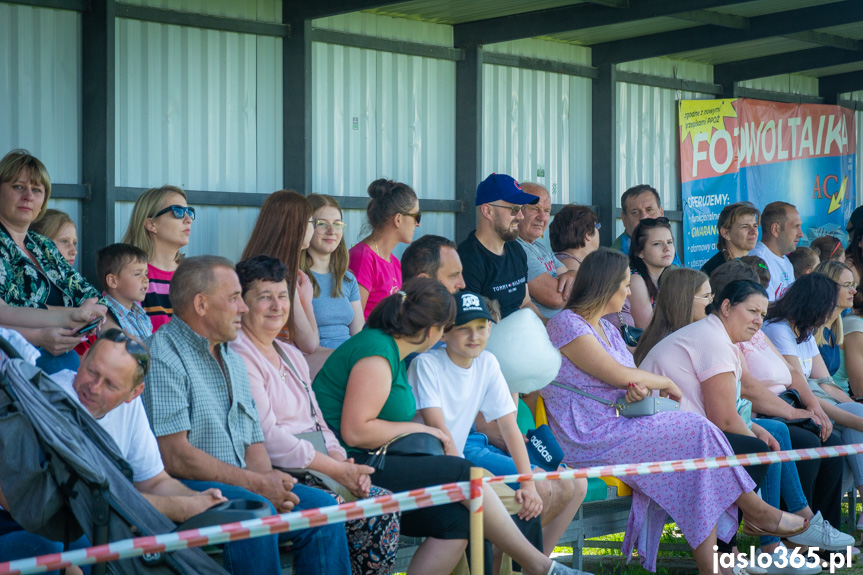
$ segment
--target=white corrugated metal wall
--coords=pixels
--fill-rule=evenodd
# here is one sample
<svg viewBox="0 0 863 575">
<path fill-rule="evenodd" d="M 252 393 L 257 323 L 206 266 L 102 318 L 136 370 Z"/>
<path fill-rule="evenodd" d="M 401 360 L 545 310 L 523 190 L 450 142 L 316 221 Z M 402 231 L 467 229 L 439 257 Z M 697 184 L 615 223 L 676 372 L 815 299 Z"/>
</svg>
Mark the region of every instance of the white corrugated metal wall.
<svg viewBox="0 0 863 575">
<path fill-rule="evenodd" d="M 281 145 L 281 55 L 281 40 L 234 33 L 119 19 L 116 32 L 116 186 L 145 188 L 170 184 L 193 190 L 269 193 L 282 187 Z M 219 253 L 235 260 L 240 254 L 259 210 L 254 208 L 200 206 L 187 254 Z M 131 202 L 118 202 L 116 208 L 117 238 L 121 238 L 132 210 Z M 258 114 L 259 104 L 267 113 Z"/>
<path fill-rule="evenodd" d="M 312 191 L 338 196 L 364 196 L 369 183 L 381 176 L 412 185 L 420 198 L 455 200 L 455 63 L 450 61 L 313 42 Z M 379 37 L 445 46 L 452 46 L 452 27 L 360 13 L 313 21 L 315 27 L 359 34 L 372 34 Z M 431 233 L 451 237 L 455 235 L 453 214 L 426 212 L 417 234 Z M 365 211 L 348 209 L 344 215 L 347 226 L 346 240 L 351 246 L 364 237 Z M 406 246 L 402 245 L 395 252 L 400 255 Z"/>
<path fill-rule="evenodd" d="M 80 141 L 81 55 L 80 16 L 76 12 L 6 4 L 0 4 L 0 54 L 10 55 L 0 58 L 0 157 L 13 148 L 26 148 L 46 165 L 53 183 L 76 184 L 80 182 Z M 80 201 L 56 198 L 49 200 L 49 207 L 65 211 L 80 225 Z"/>
<path fill-rule="evenodd" d="M 485 64 L 483 68 L 483 140 L 482 173 L 508 173 L 520 180 L 540 182 L 550 191 L 553 203 L 591 203 L 591 80 L 586 78 L 498 65 Z M 540 40 L 522 40 L 487 46 L 489 51 L 586 65 L 590 65 L 590 49 Z"/>
<path fill-rule="evenodd" d="M 281 40 L 120 19 L 117 23 L 117 186 L 142 187 L 172 183 L 191 189 L 266 193 L 281 187 Z M 338 195 L 362 195 L 370 180 L 383 175 L 411 183 L 422 198 L 450 199 L 454 198 L 454 63 L 447 61 L 313 43 L 313 191 Z M 502 171 L 548 184 L 556 202 L 590 202 L 590 79 L 486 64 L 484 71 L 484 129 L 483 172 Z M 74 12 L 0 4 L 0 46 L 17 57 L 0 61 L 0 97 L 13 103 L 0 118 L 0 146 L 27 146 L 48 164 L 54 182 L 77 183 L 80 177 L 80 17 Z M 662 194 L 665 208 L 679 210 L 676 100 L 707 96 L 622 83 L 618 89 L 618 193 L 634 183 L 651 182 Z M 256 216 L 256 208 L 203 207 L 195 226 L 189 254 L 215 252 L 237 258 Z M 451 47 L 452 28 L 362 13 L 314 21 L 315 27 Z M 135 0 L 149 6 L 279 22 L 280 3 L 273 0 L 204 2 L 200 0 Z M 488 46 L 489 51 L 589 64 L 589 49 L 538 40 L 527 40 Z M 661 58 L 621 65 L 623 71 L 712 82 L 711 67 Z M 787 75 L 743 83 L 747 87 L 802 94 L 817 94 L 817 79 Z M 454 217 L 448 214 L 428 214 L 420 231 L 454 236 Z M 356 242 L 364 219 L 361 211 L 350 210 L 348 241 Z M 132 204 L 117 205 L 117 238 L 122 234 Z M 79 217 L 78 201 L 58 200 L 52 204 Z M 40 38 L 37 45 L 21 50 L 24 37 Z M 858 173 L 858 190 L 863 183 L 863 173 Z"/>
</svg>

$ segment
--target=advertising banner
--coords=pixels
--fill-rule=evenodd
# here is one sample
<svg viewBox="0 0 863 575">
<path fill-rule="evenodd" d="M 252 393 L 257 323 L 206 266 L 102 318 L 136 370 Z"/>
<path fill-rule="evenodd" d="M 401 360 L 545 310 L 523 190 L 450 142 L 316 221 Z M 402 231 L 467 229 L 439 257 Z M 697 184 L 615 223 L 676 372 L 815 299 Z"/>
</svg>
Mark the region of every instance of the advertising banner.
<svg viewBox="0 0 863 575">
<path fill-rule="evenodd" d="M 796 206 L 802 218 L 804 236 L 799 245 L 805 246 L 820 235 L 834 235 L 847 245 L 845 223 L 855 207 L 855 170 L 856 136 L 854 111 L 838 106 L 810 104 L 791 104 L 740 98 L 712 100 L 683 100 L 679 102 L 679 123 L 684 240 L 683 262 L 689 267 L 699 268 L 716 252 L 717 220 L 724 205 L 740 201 L 750 201 L 760 210 L 773 201 L 786 201 Z"/>
</svg>

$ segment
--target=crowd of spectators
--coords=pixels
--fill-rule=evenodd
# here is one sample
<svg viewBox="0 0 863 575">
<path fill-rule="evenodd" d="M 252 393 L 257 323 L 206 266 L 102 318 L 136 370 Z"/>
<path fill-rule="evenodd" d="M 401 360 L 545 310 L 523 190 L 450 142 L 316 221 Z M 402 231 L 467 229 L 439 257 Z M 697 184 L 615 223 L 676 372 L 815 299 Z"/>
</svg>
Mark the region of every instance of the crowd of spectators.
<svg viewBox="0 0 863 575">
<path fill-rule="evenodd" d="M 863 261 L 863 211 L 851 217 L 847 250 L 839 238 L 825 236 L 801 248 L 801 217 L 793 205 L 775 201 L 760 210 L 746 202 L 727 205 L 718 218 L 717 252 L 700 271 L 681 267 L 657 190 L 645 184 L 628 189 L 621 198 L 624 232 L 610 248 L 599 246 L 599 219 L 589 206 L 566 205 L 553 215 L 551 194 L 541 185 L 494 173 L 476 187 L 477 225 L 460 245 L 434 234 L 413 238 L 423 218 L 417 193 L 406 183 L 380 179 L 368 185 L 368 235 L 348 249 L 342 210 L 334 197 L 283 190 L 268 195 L 238 263 L 215 255 L 183 257 L 197 213 L 178 186 L 152 188 L 138 197 L 122 241 L 97 251 L 98 289 L 76 271 L 77 231 L 68 214 L 48 209 L 51 187 L 48 169 L 30 153 L 15 149 L 0 160 L 0 325 L 17 332 L 41 353 L 36 364 L 57 380 L 115 439 L 134 470 L 134 485 L 160 511 L 178 523 L 225 499 L 259 500 L 275 513 L 465 480 L 473 464 L 497 475 L 546 470 L 532 458 L 525 434 L 534 427 L 532 412 L 541 401 L 563 457 L 549 468 L 710 457 L 863 441 L 863 359 L 863 294 L 857 292 Z M 691 547 L 700 573 L 713 573 L 715 550 L 735 552 L 738 529 L 761 537 L 759 552 L 780 558 L 787 544 L 843 552 L 854 539 L 838 531 L 842 478 L 846 473 L 863 497 L 863 456 L 623 478 L 634 494 L 623 550 L 655 572 L 659 540 L 669 515 Z M 410 573 L 451 573 L 468 545 L 469 511 L 462 503 L 451 504 L 225 544 L 223 562 L 229 573 L 280 573 L 279 542 L 290 539 L 297 573 L 392 573 L 400 534 L 425 538 L 411 561 Z M 577 573 L 549 557 L 586 496 L 587 482 L 583 479 L 485 488 L 484 517 L 489 573 L 497 573 L 505 552 L 529 575 Z M 563 359 L 554 384 L 530 394 L 511 393 L 500 358 L 485 347 L 493 330 L 512 330 L 510 317 L 529 315 Z M 0 561 L 58 551 L 63 545 L 26 532 L 15 522 L 15 502 L 4 499 L 0 477 Z M 618 407 L 653 395 L 675 399 L 680 409 L 637 418 L 618 417 Z M 509 352 L 530 361 L 532 340 Z M 782 571 L 807 575 L 820 571 L 806 565 Z M 400 243 L 409 244 L 400 261 L 393 252 Z"/>
</svg>

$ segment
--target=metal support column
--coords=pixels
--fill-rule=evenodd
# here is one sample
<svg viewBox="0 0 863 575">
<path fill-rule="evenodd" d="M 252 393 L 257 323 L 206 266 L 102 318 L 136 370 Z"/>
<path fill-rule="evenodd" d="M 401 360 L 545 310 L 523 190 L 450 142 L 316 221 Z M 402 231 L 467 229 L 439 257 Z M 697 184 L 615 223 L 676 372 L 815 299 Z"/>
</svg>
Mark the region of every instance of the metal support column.
<svg viewBox="0 0 863 575">
<path fill-rule="evenodd" d="M 470 231 L 476 229 L 476 210 L 475 206 L 476 188 L 482 178 L 481 170 L 482 148 L 482 72 L 483 52 L 481 46 L 475 44 L 457 47 L 464 50 L 464 59 L 456 62 L 456 115 L 455 170 L 456 200 L 461 200 L 464 205 L 464 212 L 456 213 L 455 228 L 455 236 L 457 244 L 466 239 Z"/>
<path fill-rule="evenodd" d="M 616 185 L 617 167 L 617 144 L 616 106 L 617 94 L 616 65 L 612 63 L 603 63 L 598 66 L 599 76 L 593 80 L 592 87 L 592 203 L 597 207 L 599 219 L 602 225 L 600 232 L 600 241 L 602 245 L 610 245 L 616 237 L 614 211 L 617 196 L 621 194 Z"/>
<path fill-rule="evenodd" d="M 82 12 L 82 181 L 89 189 L 89 195 L 82 205 L 81 250 L 81 268 L 84 275 L 96 286 L 100 285 L 96 275 L 96 252 L 103 247 L 114 242 L 116 237 L 115 217 L 115 0 L 93 0 L 88 11 Z"/>
<path fill-rule="evenodd" d="M 312 71 L 311 20 L 291 20 L 292 2 L 283 0 L 283 21 L 291 26 L 290 36 L 283 39 L 283 174 L 285 188 L 295 190 L 306 195 L 312 193 Z"/>
</svg>

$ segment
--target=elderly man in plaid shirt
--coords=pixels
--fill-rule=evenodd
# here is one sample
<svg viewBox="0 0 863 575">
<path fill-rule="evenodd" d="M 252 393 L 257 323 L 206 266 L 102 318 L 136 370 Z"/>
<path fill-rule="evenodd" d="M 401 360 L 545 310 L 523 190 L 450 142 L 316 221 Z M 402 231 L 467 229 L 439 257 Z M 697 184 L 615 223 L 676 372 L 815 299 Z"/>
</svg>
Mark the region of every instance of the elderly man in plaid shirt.
<svg viewBox="0 0 863 575">
<path fill-rule="evenodd" d="M 170 294 L 175 316 L 149 340 L 152 363 L 142 398 L 167 471 L 198 492 L 216 486 L 228 499 L 251 499 L 265 501 L 278 513 L 336 504 L 336 500 L 322 491 L 296 484 L 291 476 L 273 468 L 263 444 L 263 437 L 243 360 L 226 344 L 236 338 L 241 316 L 248 310 L 241 296 L 241 287 L 232 262 L 216 255 L 185 258 L 171 279 Z M 337 524 L 272 536 L 267 536 L 230 544 L 225 554 L 225 567 L 235 573 L 281 573 L 276 538 L 292 541 L 295 560 L 295 572 L 305 574 L 350 574 L 350 564 L 344 526 Z"/>
</svg>

